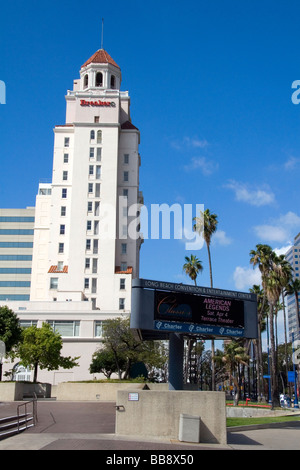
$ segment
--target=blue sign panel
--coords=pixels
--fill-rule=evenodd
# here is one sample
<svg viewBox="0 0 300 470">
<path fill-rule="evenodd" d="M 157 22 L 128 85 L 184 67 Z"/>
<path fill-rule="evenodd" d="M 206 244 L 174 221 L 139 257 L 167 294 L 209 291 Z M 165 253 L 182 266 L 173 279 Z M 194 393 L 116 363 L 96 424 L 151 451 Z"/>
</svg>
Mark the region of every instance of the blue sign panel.
<svg viewBox="0 0 300 470">
<path fill-rule="evenodd" d="M 211 325 L 186 323 L 180 323 L 172 321 L 165 321 L 155 320 L 154 323 L 154 329 L 159 331 L 166 332 L 188 333 L 191 334 L 200 335 L 204 334 L 205 335 L 223 336 L 244 337 L 244 329 L 240 328 L 235 328 L 215 326 Z"/>
</svg>

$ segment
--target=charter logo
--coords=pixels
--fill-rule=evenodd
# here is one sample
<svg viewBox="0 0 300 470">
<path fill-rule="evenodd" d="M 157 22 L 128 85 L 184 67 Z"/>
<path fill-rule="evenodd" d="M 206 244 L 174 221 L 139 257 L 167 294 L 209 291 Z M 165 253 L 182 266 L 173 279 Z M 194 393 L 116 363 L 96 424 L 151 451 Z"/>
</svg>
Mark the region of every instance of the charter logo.
<svg viewBox="0 0 300 470">
<path fill-rule="evenodd" d="M 6 86 L 4 81 L 0 80 L 0 104 L 6 104 Z"/>
</svg>

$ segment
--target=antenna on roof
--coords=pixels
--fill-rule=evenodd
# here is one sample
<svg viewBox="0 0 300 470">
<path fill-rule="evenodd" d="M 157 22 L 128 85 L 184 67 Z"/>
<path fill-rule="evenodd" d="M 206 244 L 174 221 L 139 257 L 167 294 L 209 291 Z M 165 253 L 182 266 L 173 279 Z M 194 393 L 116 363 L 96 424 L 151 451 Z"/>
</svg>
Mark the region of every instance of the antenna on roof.
<svg viewBox="0 0 300 470">
<path fill-rule="evenodd" d="M 101 49 L 103 49 L 103 34 L 104 24 L 104 20 L 102 17 L 102 25 L 101 40 Z"/>
</svg>

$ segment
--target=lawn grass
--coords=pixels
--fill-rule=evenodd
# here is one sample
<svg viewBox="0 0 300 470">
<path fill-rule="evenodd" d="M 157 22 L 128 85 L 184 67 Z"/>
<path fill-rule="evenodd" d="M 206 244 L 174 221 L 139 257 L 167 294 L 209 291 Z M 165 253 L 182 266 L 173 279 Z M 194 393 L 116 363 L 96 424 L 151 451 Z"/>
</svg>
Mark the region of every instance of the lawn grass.
<svg viewBox="0 0 300 470">
<path fill-rule="evenodd" d="M 295 415 L 297 416 L 289 416 L 259 417 L 247 418 L 249 417 L 234 418 L 236 417 L 228 418 L 226 420 L 227 427 L 243 426 L 247 425 L 262 424 L 277 423 L 293 421 L 300 421 L 300 415 Z"/>
</svg>

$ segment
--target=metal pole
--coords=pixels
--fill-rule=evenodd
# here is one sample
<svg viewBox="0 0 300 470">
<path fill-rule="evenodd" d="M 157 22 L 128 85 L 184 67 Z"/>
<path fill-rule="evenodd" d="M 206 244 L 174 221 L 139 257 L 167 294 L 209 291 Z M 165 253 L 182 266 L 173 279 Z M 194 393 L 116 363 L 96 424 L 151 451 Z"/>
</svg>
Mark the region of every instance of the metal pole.
<svg viewBox="0 0 300 470">
<path fill-rule="evenodd" d="M 169 338 L 169 390 L 183 390 L 183 367 L 184 345 L 184 341 L 182 335 L 174 333 L 170 333 Z"/>
<path fill-rule="evenodd" d="M 295 362 L 293 359 L 293 363 L 294 381 L 294 391 L 295 395 L 294 404 L 294 408 L 298 409 L 299 407 L 298 401 L 297 384 L 297 372 Z M 293 358 L 294 356 L 295 351 L 294 346 L 294 333 L 292 333 L 292 340 Z"/>
</svg>

